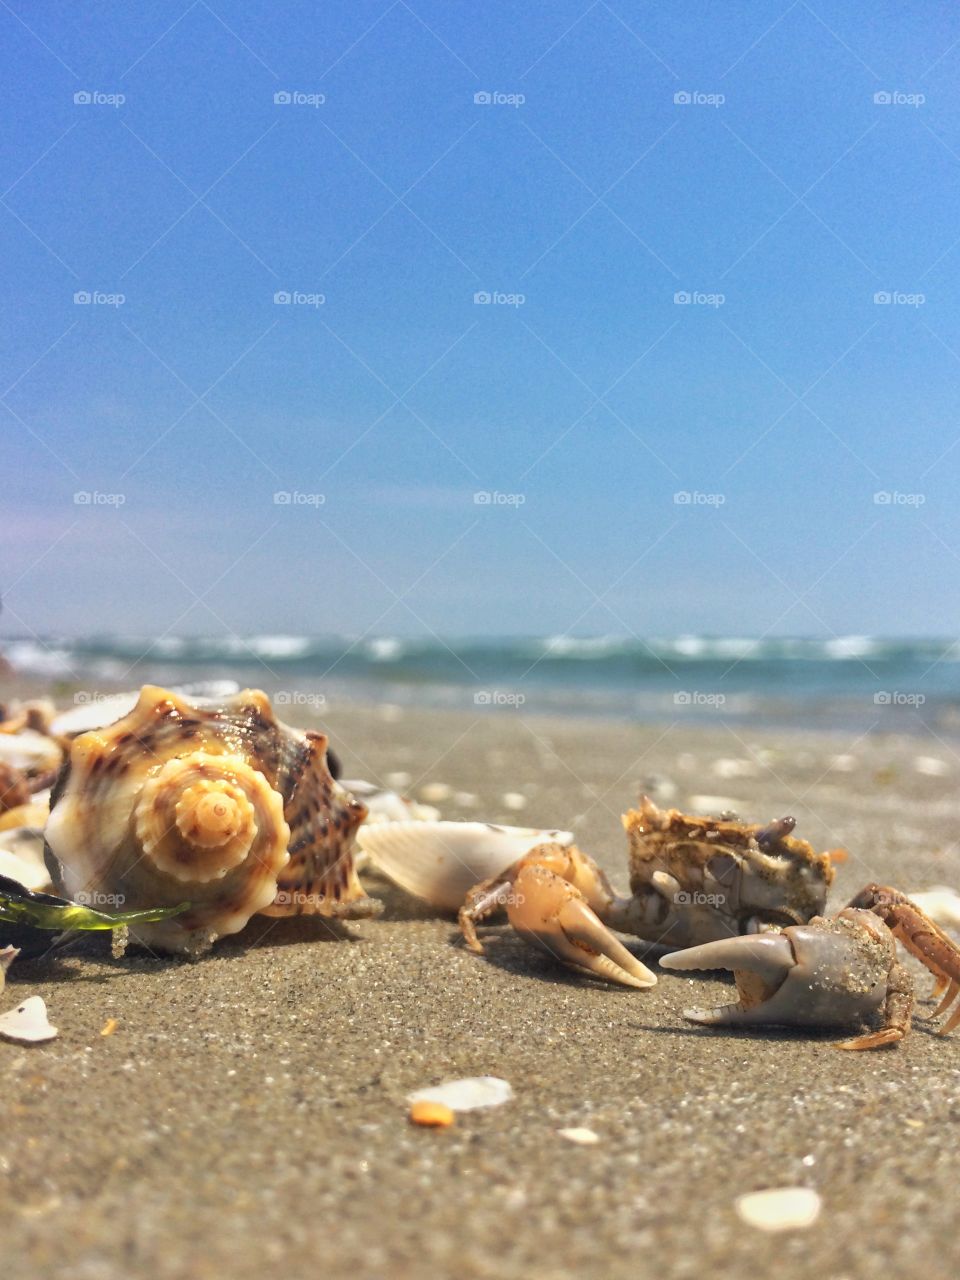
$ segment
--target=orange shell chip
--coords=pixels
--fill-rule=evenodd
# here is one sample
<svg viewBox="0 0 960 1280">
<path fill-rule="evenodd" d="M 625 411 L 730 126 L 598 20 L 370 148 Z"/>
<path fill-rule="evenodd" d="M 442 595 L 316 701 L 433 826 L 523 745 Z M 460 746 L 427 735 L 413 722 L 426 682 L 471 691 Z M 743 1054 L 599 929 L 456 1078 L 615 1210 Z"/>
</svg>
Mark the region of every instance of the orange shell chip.
<svg viewBox="0 0 960 1280">
<path fill-rule="evenodd" d="M 454 1123 L 455 1115 L 451 1108 L 442 1103 L 431 1101 L 422 1100 L 413 1103 L 410 1108 L 409 1117 L 412 1123 L 426 1127 L 449 1127 Z"/>
</svg>

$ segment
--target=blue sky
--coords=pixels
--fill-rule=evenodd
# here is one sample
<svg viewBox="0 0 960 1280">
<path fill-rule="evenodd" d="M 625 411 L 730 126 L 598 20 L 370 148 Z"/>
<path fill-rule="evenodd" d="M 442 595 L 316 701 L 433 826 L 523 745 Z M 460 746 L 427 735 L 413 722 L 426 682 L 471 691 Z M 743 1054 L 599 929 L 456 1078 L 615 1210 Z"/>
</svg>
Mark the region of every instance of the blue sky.
<svg viewBox="0 0 960 1280">
<path fill-rule="evenodd" d="M 4 633 L 167 632 L 531 633 L 946 634 L 960 632 L 960 311 L 960 14 L 951 5 L 874 3 L 511 3 L 145 4 L 11 3 L 0 8 L 3 52 L 0 231 L 6 300 L 0 370 L 3 442 L 0 561 Z"/>
</svg>

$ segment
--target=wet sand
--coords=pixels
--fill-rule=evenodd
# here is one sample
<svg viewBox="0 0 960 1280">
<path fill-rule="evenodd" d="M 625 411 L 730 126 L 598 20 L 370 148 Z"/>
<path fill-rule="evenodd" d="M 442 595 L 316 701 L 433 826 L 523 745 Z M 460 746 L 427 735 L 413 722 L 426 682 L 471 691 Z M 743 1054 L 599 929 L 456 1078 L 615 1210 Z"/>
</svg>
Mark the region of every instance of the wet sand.
<svg viewBox="0 0 960 1280">
<path fill-rule="evenodd" d="M 40 993 L 61 1033 L 57 1041 L 31 1048 L 0 1042 L 3 1089 L 0 1140 L 0 1236 L 6 1277 L 317 1277 L 688 1277 L 954 1277 L 960 1266 L 956 1211 L 960 1163 L 960 1031 L 941 1039 L 920 1021 L 901 1048 L 858 1055 L 835 1052 L 836 1033 L 706 1031 L 683 1021 L 682 1007 L 730 998 L 724 983 L 664 975 L 650 992 L 607 987 L 561 970 L 502 929 L 492 931 L 485 959 L 464 951 L 454 926 L 372 877 L 369 890 L 387 901 L 384 918 L 336 929 L 322 921 L 259 922 L 194 965 L 133 952 L 117 962 L 100 938 L 58 962 L 20 963 L 11 974 L 3 1005 Z M 348 775 L 381 780 L 395 771 L 477 796 L 477 804 L 443 801 L 445 815 L 572 828 L 621 888 L 626 886 L 625 842 L 618 819 L 645 782 L 672 783 L 680 806 L 693 794 L 726 795 L 752 820 L 794 813 L 801 833 L 821 848 L 848 847 L 831 902 L 836 907 L 871 878 L 912 889 L 959 881 L 960 759 L 944 742 L 889 737 L 860 740 L 536 720 L 508 710 L 483 717 L 343 708 L 324 716 Z M 416 1130 L 407 1122 L 406 1093 L 422 1085 L 469 1074 L 498 1074 L 513 1083 L 514 1102 L 460 1117 L 451 1131 Z M 741 1224 L 732 1207 L 738 1192 L 780 1185 L 814 1186 L 825 1204 L 815 1227 L 771 1238 Z M 556 1133 L 573 1125 L 595 1129 L 599 1144 L 575 1147 Z M 527 796 L 522 812 L 505 807 L 507 791 Z M 109 1017 L 119 1022 L 114 1035 L 99 1035 Z"/>
</svg>

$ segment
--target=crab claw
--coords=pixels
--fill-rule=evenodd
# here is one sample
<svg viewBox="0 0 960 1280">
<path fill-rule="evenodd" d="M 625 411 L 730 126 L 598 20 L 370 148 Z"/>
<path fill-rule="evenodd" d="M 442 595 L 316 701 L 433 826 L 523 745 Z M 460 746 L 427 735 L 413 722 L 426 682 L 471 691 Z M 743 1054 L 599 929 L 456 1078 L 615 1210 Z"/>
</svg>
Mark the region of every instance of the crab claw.
<svg viewBox="0 0 960 1280">
<path fill-rule="evenodd" d="M 842 1026 L 860 1022 L 880 1007 L 886 997 L 890 946 L 867 924 L 855 930 L 853 926 L 817 919 L 806 925 L 790 926 L 780 931 L 735 937 L 676 952 L 660 959 L 662 967 L 677 970 L 723 969 L 733 973 L 738 993 L 738 1002 L 712 1009 L 690 1009 L 683 1012 L 689 1020 L 709 1025 L 759 1025 Z"/>
<path fill-rule="evenodd" d="M 657 976 L 645 966 L 607 929 L 576 887 L 542 865 L 531 864 L 520 868 L 506 901 L 508 917 L 515 930 L 522 936 L 564 963 L 606 980 L 637 988 L 648 988 L 656 985 Z"/>
</svg>

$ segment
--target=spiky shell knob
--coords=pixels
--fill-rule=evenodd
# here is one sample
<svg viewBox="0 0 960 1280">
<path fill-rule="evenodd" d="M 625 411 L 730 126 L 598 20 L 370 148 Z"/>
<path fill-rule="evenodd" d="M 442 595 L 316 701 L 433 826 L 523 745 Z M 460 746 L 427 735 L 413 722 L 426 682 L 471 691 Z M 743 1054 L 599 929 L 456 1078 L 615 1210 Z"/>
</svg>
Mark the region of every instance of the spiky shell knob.
<svg viewBox="0 0 960 1280">
<path fill-rule="evenodd" d="M 67 896 L 102 909 L 132 909 L 191 904 L 182 915 L 131 930 L 136 941 L 165 950 L 201 953 L 219 936 L 238 932 L 254 914 L 373 915 L 380 905 L 365 897 L 353 870 L 351 844 L 366 810 L 333 780 L 326 765 L 326 737 L 301 732 L 278 721 L 265 693 L 248 690 L 217 704 L 195 704 L 167 690 L 145 685 L 134 710 L 106 728 L 81 734 L 73 742 L 54 790 L 45 837 L 58 885 Z"/>
</svg>

